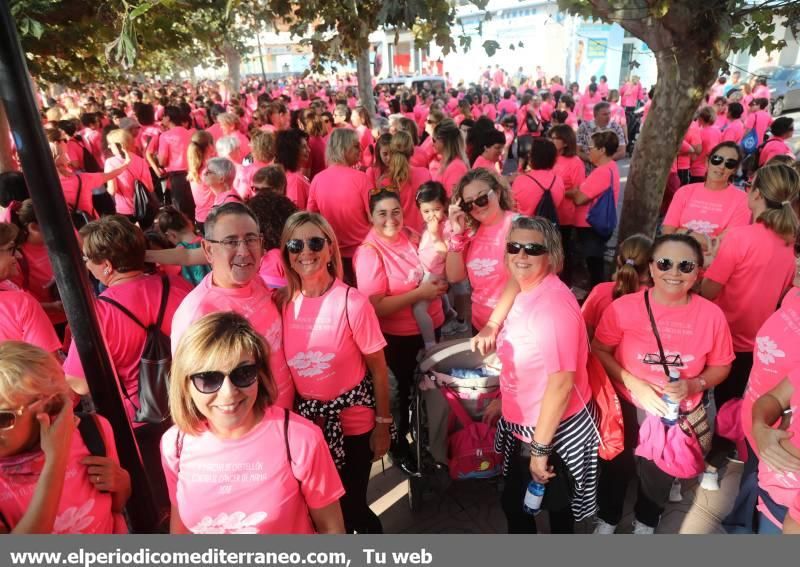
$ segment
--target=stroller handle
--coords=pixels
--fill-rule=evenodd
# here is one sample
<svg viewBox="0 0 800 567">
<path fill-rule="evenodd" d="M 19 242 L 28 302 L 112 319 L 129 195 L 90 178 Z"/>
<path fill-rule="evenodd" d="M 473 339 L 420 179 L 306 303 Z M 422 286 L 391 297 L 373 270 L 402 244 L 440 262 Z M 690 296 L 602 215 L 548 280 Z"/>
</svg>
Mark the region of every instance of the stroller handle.
<svg viewBox="0 0 800 567">
<path fill-rule="evenodd" d="M 471 352 L 471 338 L 458 339 L 441 343 L 424 359 L 419 363 L 419 369 L 423 374 L 429 371 L 435 366 L 449 357 L 458 354 L 466 352 Z"/>
</svg>

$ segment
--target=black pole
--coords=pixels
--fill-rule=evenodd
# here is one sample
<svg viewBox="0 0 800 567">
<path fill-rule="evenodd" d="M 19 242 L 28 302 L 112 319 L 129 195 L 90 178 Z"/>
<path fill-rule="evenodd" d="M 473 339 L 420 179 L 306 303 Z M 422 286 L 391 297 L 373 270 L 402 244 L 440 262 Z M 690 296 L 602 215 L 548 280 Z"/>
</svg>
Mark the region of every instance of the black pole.
<svg viewBox="0 0 800 567">
<path fill-rule="evenodd" d="M 112 425 L 122 466 L 130 473 L 133 493 L 126 507 L 134 532 L 146 533 L 153 531 L 157 520 L 157 512 L 135 440 L 123 404 L 117 380 L 98 323 L 88 276 L 84 267 L 62 190 L 32 91 L 30 78 L 8 2 L 0 1 L 0 96 L 5 104 L 9 123 L 21 162 L 24 176 L 32 199 L 38 222 L 42 230 L 68 320 L 87 380 L 92 398 L 98 410 Z"/>
</svg>

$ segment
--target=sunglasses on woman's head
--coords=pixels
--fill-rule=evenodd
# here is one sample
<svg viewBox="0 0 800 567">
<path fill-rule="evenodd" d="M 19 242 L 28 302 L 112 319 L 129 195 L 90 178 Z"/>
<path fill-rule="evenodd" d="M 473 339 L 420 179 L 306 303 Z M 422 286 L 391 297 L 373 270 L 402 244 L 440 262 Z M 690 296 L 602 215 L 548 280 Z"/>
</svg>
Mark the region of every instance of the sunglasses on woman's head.
<svg viewBox="0 0 800 567">
<path fill-rule="evenodd" d="M 738 159 L 728 158 L 727 159 L 722 156 L 715 154 L 710 157 L 709 161 L 711 165 L 718 166 L 724 163 L 724 167 L 727 169 L 736 169 L 740 163 Z"/>
<path fill-rule="evenodd" d="M 305 241 L 301 239 L 291 239 L 286 242 L 286 249 L 293 254 L 298 254 L 302 252 L 306 244 L 307 244 L 310 251 L 315 252 L 319 252 L 323 249 L 327 239 L 323 237 L 314 236 Z"/>
<path fill-rule="evenodd" d="M 548 250 L 544 245 L 537 243 L 526 243 L 524 244 L 512 241 L 506 243 L 506 253 L 514 255 L 519 254 L 523 249 L 527 256 L 540 256 L 546 254 Z"/>
<path fill-rule="evenodd" d="M 691 274 L 695 270 L 697 266 L 696 262 L 688 260 L 684 260 L 677 262 L 677 267 L 680 272 L 686 274 Z M 672 259 L 666 258 L 662 258 L 655 260 L 656 267 L 662 272 L 669 272 L 676 264 Z"/>
<path fill-rule="evenodd" d="M 245 388 L 250 386 L 255 383 L 258 377 L 258 366 L 255 364 L 246 364 L 233 369 L 229 374 L 219 371 L 208 371 L 191 374 L 189 378 L 196 389 L 201 393 L 208 394 L 216 392 L 221 389 L 223 382 L 227 376 L 233 385 L 238 388 Z"/>
<path fill-rule="evenodd" d="M 488 205 L 490 194 L 494 191 L 490 189 L 488 192 L 476 198 L 472 201 L 468 202 L 463 202 L 460 207 L 464 212 L 468 213 L 472 210 L 474 206 L 483 207 Z"/>
</svg>

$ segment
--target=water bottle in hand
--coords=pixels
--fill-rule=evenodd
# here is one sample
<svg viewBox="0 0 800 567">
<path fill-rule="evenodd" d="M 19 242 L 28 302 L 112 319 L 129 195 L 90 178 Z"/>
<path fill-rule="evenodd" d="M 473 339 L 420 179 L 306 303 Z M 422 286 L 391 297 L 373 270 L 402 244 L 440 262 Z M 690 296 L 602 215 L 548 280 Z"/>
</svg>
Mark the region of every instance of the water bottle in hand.
<svg viewBox="0 0 800 567">
<path fill-rule="evenodd" d="M 672 426 L 676 424 L 679 416 L 680 403 L 674 401 L 665 393 L 662 398 L 667 406 L 667 412 L 661 419 L 664 424 L 668 426 Z M 676 370 L 670 370 L 669 375 L 669 383 L 677 382 L 680 378 L 680 373 Z"/>
<path fill-rule="evenodd" d="M 527 488 L 523 503 L 523 508 L 525 512 L 531 515 L 537 515 L 540 511 L 545 489 L 544 485 L 538 482 L 531 480 Z"/>
</svg>

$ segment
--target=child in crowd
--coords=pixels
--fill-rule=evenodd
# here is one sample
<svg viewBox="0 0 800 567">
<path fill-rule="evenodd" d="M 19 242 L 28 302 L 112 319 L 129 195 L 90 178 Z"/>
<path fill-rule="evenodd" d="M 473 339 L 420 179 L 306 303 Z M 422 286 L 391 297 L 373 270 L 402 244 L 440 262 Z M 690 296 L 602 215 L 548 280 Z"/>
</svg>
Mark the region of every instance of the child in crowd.
<svg viewBox="0 0 800 567">
<path fill-rule="evenodd" d="M 160 232 L 177 248 L 194 249 L 200 249 L 202 237 L 194 232 L 193 223 L 182 213 L 172 206 L 162 209 L 157 218 L 157 225 Z M 207 264 L 194 265 L 182 266 L 180 275 L 195 287 L 211 270 Z"/>
</svg>

